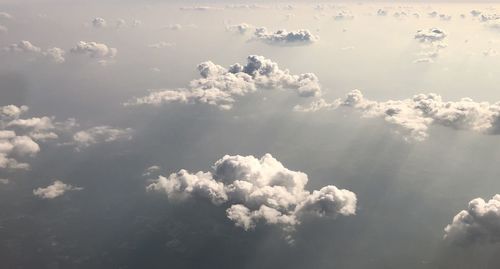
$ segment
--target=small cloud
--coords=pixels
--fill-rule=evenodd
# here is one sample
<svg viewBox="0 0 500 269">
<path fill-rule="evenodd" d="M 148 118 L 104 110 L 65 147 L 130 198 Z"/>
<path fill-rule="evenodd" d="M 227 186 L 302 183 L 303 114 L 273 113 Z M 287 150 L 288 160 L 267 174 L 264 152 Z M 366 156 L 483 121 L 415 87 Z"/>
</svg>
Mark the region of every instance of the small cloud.
<svg viewBox="0 0 500 269">
<path fill-rule="evenodd" d="M 33 190 L 33 194 L 38 197 L 42 199 L 53 199 L 61 196 L 65 194 L 66 192 L 71 191 L 80 191 L 84 189 L 80 187 L 75 187 L 68 184 L 66 184 L 59 180 L 56 180 L 50 185 L 44 188 L 40 188 Z"/>
</svg>

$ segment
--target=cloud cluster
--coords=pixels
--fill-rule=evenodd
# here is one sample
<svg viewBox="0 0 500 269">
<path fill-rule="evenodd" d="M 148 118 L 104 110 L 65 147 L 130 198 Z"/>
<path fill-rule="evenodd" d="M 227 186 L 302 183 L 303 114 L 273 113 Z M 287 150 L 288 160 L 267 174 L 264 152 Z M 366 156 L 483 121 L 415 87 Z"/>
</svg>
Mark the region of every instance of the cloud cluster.
<svg viewBox="0 0 500 269">
<path fill-rule="evenodd" d="M 105 126 L 97 126 L 84 130 L 76 132 L 73 136 L 73 140 L 77 150 L 80 150 L 95 144 L 115 141 L 124 140 L 128 140 L 132 139 L 132 135 L 133 131 L 131 128 L 121 129 L 117 128 L 113 128 L 109 126 L 103 125 Z"/>
<path fill-rule="evenodd" d="M 48 117 L 34 117 L 26 119 L 21 119 L 20 116 L 24 113 L 28 111 L 28 106 L 23 106 L 19 107 L 14 105 L 0 107 L 0 169 L 26 170 L 30 167 L 28 163 L 18 161 L 18 158 L 31 157 L 35 157 L 40 150 L 38 142 L 42 142 L 51 139 L 59 137 L 55 132 L 58 123 L 54 123 L 52 118 Z"/>
<path fill-rule="evenodd" d="M 500 195 L 496 194 L 487 202 L 481 198 L 476 198 L 469 202 L 468 208 L 458 213 L 453 219 L 452 223 L 445 227 L 445 239 L 453 243 L 461 245 L 468 245 L 476 243 L 496 243 L 500 242 Z"/>
<path fill-rule="evenodd" d="M 254 35 L 254 39 L 257 40 L 262 41 L 268 44 L 275 45 L 305 45 L 313 43 L 318 41 L 319 37 L 312 34 L 308 29 L 302 29 L 294 31 L 288 31 L 283 29 L 274 32 L 270 32 L 264 27 L 260 27 L 255 30 Z"/>
<path fill-rule="evenodd" d="M 61 196 L 65 193 L 69 191 L 79 191 L 84 189 L 80 187 L 75 187 L 71 185 L 63 183 L 62 181 L 58 180 L 56 180 L 50 185 L 44 188 L 38 188 L 34 190 L 33 189 L 33 194 L 38 197 L 42 199 L 53 199 Z"/>
<path fill-rule="evenodd" d="M 373 118 L 373 117 L 382 118 L 391 124 L 398 126 L 400 131 L 403 131 L 405 138 L 412 140 L 420 141 L 425 140 L 428 136 L 428 128 L 433 124 L 447 127 L 458 130 L 468 130 L 482 133 L 495 135 L 500 133 L 500 103 L 476 102 L 469 98 L 463 98 L 459 101 L 453 102 L 447 101 L 443 101 L 441 96 L 435 93 L 419 94 L 410 99 L 398 100 L 391 100 L 383 102 L 379 102 L 366 99 L 359 90 L 353 90 L 343 99 L 338 99 L 331 102 L 327 102 L 321 99 L 314 102 L 309 106 L 296 106 L 295 111 L 313 112 L 323 109 L 336 109 L 340 107 L 347 107 L 355 109 L 361 112 L 364 117 Z"/>
<path fill-rule="evenodd" d="M 245 66 L 237 63 L 231 66 L 227 69 L 210 61 L 199 64 L 198 68 L 201 78 L 190 82 L 190 87 L 186 89 L 170 90 L 157 90 L 153 91 L 147 96 L 136 98 L 124 104 L 127 105 L 141 105 L 145 104 L 156 105 L 174 102 L 190 104 L 195 103 L 200 103 L 212 105 L 224 110 L 231 109 L 236 97 L 245 95 L 260 89 L 288 89 L 295 90 L 299 96 L 304 97 L 320 96 L 321 90 L 317 76 L 311 73 L 307 73 L 296 75 L 292 75 L 288 70 L 279 68 L 278 64 L 262 56 L 249 55 Z"/>
<path fill-rule="evenodd" d="M 22 53 L 31 55 L 35 56 L 44 57 L 56 63 L 62 63 L 66 60 L 64 59 L 65 51 L 60 48 L 56 47 L 51 48 L 44 50 L 39 47 L 34 45 L 29 41 L 23 40 L 17 43 L 14 43 L 4 48 L 5 51 L 12 53 Z"/>
<path fill-rule="evenodd" d="M 64 141 L 65 137 L 72 136 L 72 141 L 59 143 L 61 145 L 73 145 L 78 151 L 93 144 L 102 143 L 131 138 L 132 129 L 118 129 L 107 126 L 98 126 L 83 130 L 75 133 L 75 129 L 79 127 L 74 118 L 61 122 L 55 121 L 54 117 L 42 116 L 25 118 L 21 116 L 28 111 L 28 106 L 21 106 L 9 105 L 0 107 L 0 169 L 17 170 L 26 170 L 30 168 L 29 164 L 18 160 L 28 157 L 34 157 L 39 153 L 41 149 L 39 144 L 51 141 Z"/>
<path fill-rule="evenodd" d="M 330 185 L 312 192 L 305 190 L 308 179 L 307 175 L 301 172 L 289 170 L 268 153 L 259 159 L 252 156 L 231 156 L 227 155 L 220 159 L 214 164 L 212 172 L 203 172 L 191 173 L 183 169 L 166 177 L 160 176 L 151 184 L 147 186 L 148 190 L 166 193 L 169 199 L 180 201 L 192 198 L 209 199 L 213 204 L 226 207 L 226 216 L 238 226 L 246 230 L 252 230 L 260 223 L 280 226 L 289 231 L 306 218 L 315 217 L 329 217 L 334 218 L 340 215 L 344 216 L 355 215 L 357 199 L 353 192 Z"/>
</svg>

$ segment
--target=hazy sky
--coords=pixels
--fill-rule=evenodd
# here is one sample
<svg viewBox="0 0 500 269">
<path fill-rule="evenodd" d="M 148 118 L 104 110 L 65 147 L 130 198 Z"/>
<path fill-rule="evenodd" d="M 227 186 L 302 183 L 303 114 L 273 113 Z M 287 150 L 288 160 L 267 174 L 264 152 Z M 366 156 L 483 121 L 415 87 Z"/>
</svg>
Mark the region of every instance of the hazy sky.
<svg viewBox="0 0 500 269">
<path fill-rule="evenodd" d="M 500 246 L 500 143 L 500 4 L 490 3 L 331 2 L 131 1 L 6 1 L 0 1 L 0 230 L 0 268 L 444 268 L 499 268 Z"/>
</svg>

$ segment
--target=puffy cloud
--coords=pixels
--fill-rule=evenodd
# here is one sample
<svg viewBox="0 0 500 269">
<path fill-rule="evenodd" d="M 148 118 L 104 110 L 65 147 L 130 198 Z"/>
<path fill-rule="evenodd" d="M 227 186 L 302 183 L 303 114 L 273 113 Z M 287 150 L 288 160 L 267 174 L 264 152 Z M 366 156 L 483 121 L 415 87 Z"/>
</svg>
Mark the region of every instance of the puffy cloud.
<svg viewBox="0 0 500 269">
<path fill-rule="evenodd" d="M 442 30 L 438 28 L 429 28 L 431 29 L 417 31 L 417 32 L 414 37 L 417 40 L 421 42 L 428 42 L 430 43 L 438 41 L 442 41 L 446 38 L 447 34 Z"/>
<path fill-rule="evenodd" d="M 306 97 L 319 96 L 321 92 L 318 78 L 313 73 L 306 73 L 298 75 L 291 75 L 288 70 L 279 68 L 278 64 L 262 56 L 252 55 L 247 57 L 247 64 L 244 66 L 238 63 L 233 65 L 226 69 L 209 61 L 199 64 L 198 68 L 201 78 L 190 82 L 190 87 L 186 89 L 172 90 L 157 90 L 153 91 L 147 96 L 136 98 L 124 104 L 127 105 L 141 105 L 145 104 L 156 105 L 175 102 L 182 103 L 202 103 L 216 106 L 222 109 L 231 109 L 236 97 L 245 95 L 260 89 L 291 89 L 296 91 L 299 96 Z"/>
<path fill-rule="evenodd" d="M 470 13 L 472 16 L 476 17 L 482 14 L 482 12 L 478 10 L 471 10 Z"/>
<path fill-rule="evenodd" d="M 317 217 L 329 217 L 334 218 L 340 215 L 347 216 L 356 214 L 357 197 L 353 192 L 330 185 L 311 192 L 304 189 L 309 179 L 305 173 L 290 170 L 285 167 L 269 153 L 259 159 L 252 156 L 232 156 L 226 155 L 215 163 L 211 172 L 203 172 L 191 173 L 183 169 L 166 177 L 160 176 L 147 186 L 148 190 L 166 193 L 169 199 L 180 201 L 192 198 L 205 199 L 210 200 L 213 204 L 226 207 L 227 217 L 235 223 L 235 225 L 247 230 L 253 229 L 260 223 L 280 226 L 289 232 L 306 218 Z"/>
<path fill-rule="evenodd" d="M 63 183 L 62 181 L 58 180 L 56 180 L 50 185 L 44 188 L 38 188 L 34 190 L 33 189 L 33 194 L 38 197 L 44 199 L 53 199 L 61 196 L 68 191 L 79 191 L 84 189 L 80 187 L 75 187 L 71 185 Z"/>
<path fill-rule="evenodd" d="M 62 123 L 54 123 L 54 118 L 45 116 L 42 117 L 34 117 L 27 119 L 17 119 L 10 121 L 7 125 L 7 127 L 23 129 L 30 137 L 36 140 L 40 141 L 44 141 L 50 139 L 55 139 L 59 137 L 54 131 L 57 129 L 56 126 Z"/>
<path fill-rule="evenodd" d="M 0 168 L 5 169 L 15 169 L 24 170 L 29 169 L 29 164 L 19 162 L 11 156 L 13 155 L 21 157 L 26 156 L 33 156 L 37 154 L 40 150 L 39 145 L 35 142 L 28 136 L 18 136 L 14 131 L 8 130 L 0 130 Z"/>
<path fill-rule="evenodd" d="M 102 64 L 107 63 L 107 60 L 112 59 L 117 55 L 117 49 L 109 47 L 105 44 L 101 43 L 93 42 L 80 41 L 77 45 L 70 50 L 71 53 L 76 54 L 87 55 L 92 58 L 99 59 Z"/>
<path fill-rule="evenodd" d="M 378 9 L 377 14 L 379 16 L 387 16 L 388 14 L 388 12 L 387 11 L 382 9 Z"/>
<path fill-rule="evenodd" d="M 14 52 L 33 53 L 40 53 L 42 49 L 34 45 L 29 41 L 24 40 L 17 43 L 12 44 L 7 47 L 4 49 L 10 52 Z"/>
<path fill-rule="evenodd" d="M 27 110 L 28 112 L 28 108 L 27 106 L 23 106 L 19 107 L 14 105 L 6 105 L 8 106 L 4 106 L 0 107 L 0 121 L 3 121 L 7 119 L 14 119 L 18 118 L 21 114 L 26 112 Z"/>
<path fill-rule="evenodd" d="M 61 63 L 65 62 L 65 57 L 64 59 L 65 52 L 63 49 L 55 47 L 48 49 L 44 52 L 44 55 L 50 59 L 52 61 L 56 63 Z"/>
<path fill-rule="evenodd" d="M 364 117 L 372 118 L 376 117 L 381 118 L 390 123 L 397 126 L 403 131 L 405 138 L 412 140 L 420 141 L 425 139 L 429 136 L 427 132 L 430 125 L 434 124 L 443 126 L 458 130 L 468 130 L 488 134 L 495 135 L 500 133 L 500 103 L 476 102 L 469 98 L 463 98 L 459 101 L 453 102 L 447 101 L 443 101 L 441 96 L 435 93 L 419 94 L 410 99 L 398 100 L 391 100 L 383 102 L 379 102 L 366 99 L 359 90 L 353 90 L 343 99 L 337 99 L 330 103 L 319 100 L 307 107 L 297 106 L 296 111 L 316 111 L 322 109 L 333 109 L 341 107 L 346 107 L 353 108 L 361 112 Z"/>
<path fill-rule="evenodd" d="M 109 126 L 96 126 L 82 131 L 76 132 L 73 136 L 73 141 L 76 146 L 77 150 L 88 147 L 94 144 L 101 143 L 110 142 L 120 140 L 128 140 L 132 139 L 132 134 L 133 130 L 129 128 L 123 129 L 113 128 Z"/>
<path fill-rule="evenodd" d="M 97 17 L 93 19 L 92 22 L 91 21 L 93 27 L 98 28 L 103 28 L 107 26 L 107 24 L 106 20 L 100 17 Z"/>
<path fill-rule="evenodd" d="M 461 245 L 469 245 L 475 243 L 496 243 L 500 242 L 500 195 L 496 194 L 487 202 L 481 198 L 476 198 L 469 202 L 468 208 L 458 213 L 453 219 L 452 223 L 445 227 L 445 239 L 453 243 Z"/>
<path fill-rule="evenodd" d="M 295 31 L 279 30 L 275 32 L 268 32 L 265 27 L 260 27 L 255 30 L 254 35 L 254 39 L 262 41 L 268 44 L 275 45 L 305 45 L 313 43 L 319 40 L 319 37 L 314 35 L 308 30 L 302 29 Z"/>
<path fill-rule="evenodd" d="M 45 57 L 51 61 L 57 63 L 63 63 L 65 60 L 64 55 L 65 51 L 60 48 L 54 47 L 46 50 L 42 50 L 41 48 L 34 45 L 29 41 L 24 40 L 17 43 L 11 44 L 3 49 L 7 51 L 13 53 L 28 53 Z"/>
<path fill-rule="evenodd" d="M 421 43 L 421 50 L 419 53 L 420 58 L 415 60 L 414 63 L 430 63 L 434 62 L 434 58 L 438 57 L 441 50 L 447 47 L 447 45 L 444 41 L 447 35 L 443 30 L 436 28 L 431 28 L 427 30 L 420 30 L 415 34 L 414 38 Z"/>
<path fill-rule="evenodd" d="M 254 26 L 246 23 L 239 23 L 241 24 L 230 25 L 226 26 L 227 31 L 239 33 L 241 34 L 245 34 L 251 30 L 255 28 Z"/>
<path fill-rule="evenodd" d="M 19 117 L 29 109 L 25 106 L 20 107 L 13 105 L 0 107 L 0 169 L 15 169 L 24 170 L 29 169 L 29 164 L 20 162 L 15 158 L 24 156 L 33 157 L 40 151 L 39 145 L 34 140 L 35 138 L 30 134 L 34 133 L 34 126 L 26 126 L 27 131 L 23 134 L 19 134 L 14 130 L 8 130 L 17 125 L 18 122 L 23 121 Z"/>
</svg>

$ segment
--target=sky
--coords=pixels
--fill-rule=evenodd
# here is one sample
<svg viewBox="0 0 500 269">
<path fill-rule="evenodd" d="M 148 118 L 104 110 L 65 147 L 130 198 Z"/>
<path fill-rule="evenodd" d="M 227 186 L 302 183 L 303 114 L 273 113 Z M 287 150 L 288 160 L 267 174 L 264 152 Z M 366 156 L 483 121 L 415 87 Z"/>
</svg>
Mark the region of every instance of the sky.
<svg viewBox="0 0 500 269">
<path fill-rule="evenodd" d="M 500 261 L 500 143 L 500 4 L 479 2 L 430 2 L 202 1 L 0 1 L 0 233 L 0 268 L 377 268 L 439 269 L 498 268 Z"/>
</svg>

